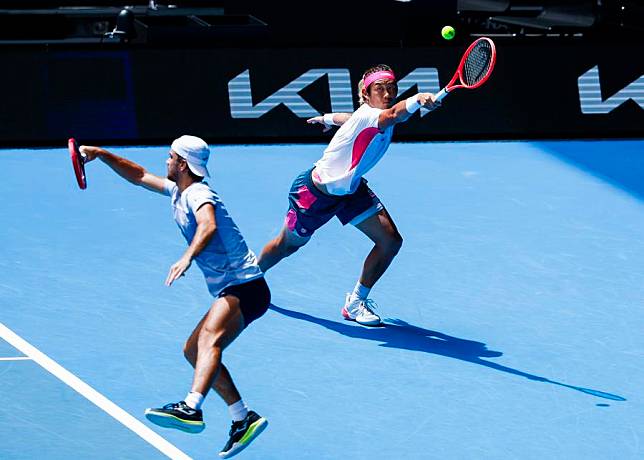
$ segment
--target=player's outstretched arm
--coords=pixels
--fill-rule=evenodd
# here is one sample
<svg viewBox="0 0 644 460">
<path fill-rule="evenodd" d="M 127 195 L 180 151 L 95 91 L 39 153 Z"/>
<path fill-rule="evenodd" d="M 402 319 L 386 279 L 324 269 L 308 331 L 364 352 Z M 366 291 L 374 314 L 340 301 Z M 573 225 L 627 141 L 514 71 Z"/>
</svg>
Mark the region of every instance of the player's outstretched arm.
<svg viewBox="0 0 644 460">
<path fill-rule="evenodd" d="M 350 118 L 352 114 L 350 113 L 328 113 L 323 115 L 314 117 L 307 120 L 307 123 L 312 124 L 320 124 L 324 125 L 323 133 L 330 130 L 332 126 L 340 126 L 346 122 Z"/>
<path fill-rule="evenodd" d="M 159 193 L 164 193 L 164 178 L 155 175 L 150 173 L 141 166 L 129 160 L 111 153 L 101 147 L 81 145 L 78 150 L 85 156 L 85 161 L 88 162 L 98 158 L 106 164 L 119 175 L 131 183 Z"/>
<path fill-rule="evenodd" d="M 437 109 L 441 104 L 436 99 L 435 95 L 431 93 L 419 93 L 417 94 L 397 103 L 392 107 L 381 112 L 378 122 L 378 128 L 383 130 L 398 123 L 406 121 L 409 117 L 421 107 L 423 107 L 431 111 Z"/>
</svg>

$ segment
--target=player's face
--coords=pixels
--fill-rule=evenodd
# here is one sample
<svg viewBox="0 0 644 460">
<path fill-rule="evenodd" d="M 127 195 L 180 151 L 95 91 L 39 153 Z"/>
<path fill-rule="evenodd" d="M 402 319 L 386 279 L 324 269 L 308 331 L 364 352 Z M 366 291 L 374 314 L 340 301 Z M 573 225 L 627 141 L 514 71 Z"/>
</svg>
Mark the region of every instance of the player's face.
<svg viewBox="0 0 644 460">
<path fill-rule="evenodd" d="M 173 151 L 171 150 L 168 155 L 168 159 L 166 160 L 167 170 L 167 178 L 172 181 L 176 182 L 178 178 L 179 166 L 180 162 L 185 161 L 180 157 Z"/>
<path fill-rule="evenodd" d="M 381 109 L 386 109 L 392 106 L 397 96 L 398 91 L 398 87 L 395 81 L 383 79 L 374 82 L 370 85 L 368 94 L 367 95 L 367 100 L 370 106 Z"/>
</svg>

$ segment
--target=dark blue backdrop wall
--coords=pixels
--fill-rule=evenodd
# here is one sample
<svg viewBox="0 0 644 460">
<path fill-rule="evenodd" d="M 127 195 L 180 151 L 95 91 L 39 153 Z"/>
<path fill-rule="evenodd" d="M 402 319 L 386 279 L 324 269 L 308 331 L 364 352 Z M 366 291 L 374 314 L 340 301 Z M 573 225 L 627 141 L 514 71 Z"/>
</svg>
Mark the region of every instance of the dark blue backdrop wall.
<svg viewBox="0 0 644 460">
<path fill-rule="evenodd" d="M 438 91 L 450 78 L 460 58 L 462 47 L 452 46 L 425 48 L 400 48 L 186 49 L 42 47 L 2 48 L 0 52 L 4 70 L 0 76 L 2 109 L 0 113 L 0 142 L 4 145 L 35 144 L 60 145 L 70 135 L 85 141 L 123 143 L 164 143 L 178 134 L 193 133 L 214 142 L 245 142 L 318 141 L 329 138 L 316 126 L 306 125 L 305 118 L 330 111 L 350 111 L 357 107 L 356 87 L 362 72 L 372 64 L 387 63 L 394 68 L 400 80 L 401 98 L 418 91 Z M 456 92 L 445 99 L 443 108 L 433 113 L 417 115 L 397 130 L 398 140 L 467 139 L 644 137 L 644 61 L 628 58 L 642 53 L 638 46 L 586 45 L 569 42 L 551 43 L 498 42 L 498 62 L 491 80 L 478 90 Z"/>
</svg>

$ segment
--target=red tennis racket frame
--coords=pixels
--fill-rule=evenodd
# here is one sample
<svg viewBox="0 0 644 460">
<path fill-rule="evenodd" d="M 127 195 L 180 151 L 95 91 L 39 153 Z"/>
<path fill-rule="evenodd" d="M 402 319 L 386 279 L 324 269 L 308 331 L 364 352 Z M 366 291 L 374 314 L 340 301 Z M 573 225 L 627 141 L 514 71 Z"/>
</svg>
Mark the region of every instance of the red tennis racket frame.
<svg viewBox="0 0 644 460">
<path fill-rule="evenodd" d="M 68 141 L 68 148 L 78 186 L 82 189 L 86 189 L 87 184 L 84 165 L 85 161 L 78 148 L 78 144 L 74 138 L 70 138 Z"/>
<path fill-rule="evenodd" d="M 457 69 L 449 83 L 436 95 L 436 100 L 439 101 L 443 99 L 447 94 L 456 89 L 462 88 L 471 89 L 477 88 L 484 84 L 490 77 L 496 61 L 496 48 L 494 43 L 490 38 L 484 37 L 480 37 L 471 44 L 464 53 Z M 463 79 L 462 73 L 467 59 L 472 49 L 482 41 L 487 41 L 491 47 L 491 54 L 490 63 L 486 75 L 473 85 L 467 85 Z"/>
</svg>

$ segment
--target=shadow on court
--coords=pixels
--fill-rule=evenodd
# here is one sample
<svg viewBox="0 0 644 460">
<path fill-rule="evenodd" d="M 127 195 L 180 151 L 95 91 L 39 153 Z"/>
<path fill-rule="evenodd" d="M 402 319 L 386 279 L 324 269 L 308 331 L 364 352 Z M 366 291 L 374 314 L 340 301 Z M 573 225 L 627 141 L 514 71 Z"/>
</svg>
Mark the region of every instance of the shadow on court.
<svg viewBox="0 0 644 460">
<path fill-rule="evenodd" d="M 618 401 L 627 401 L 623 397 L 605 392 L 566 384 L 515 369 L 482 359 L 483 358 L 494 358 L 502 356 L 502 352 L 489 350 L 484 343 L 453 337 L 439 332 L 421 328 L 407 323 L 399 319 L 384 319 L 385 327 L 368 328 L 348 322 L 342 323 L 317 317 L 304 313 L 287 309 L 271 304 L 270 309 L 282 315 L 316 324 L 343 335 L 354 338 L 377 341 L 384 347 L 419 351 L 457 359 L 526 378 L 530 380 L 553 384 L 582 392 L 597 397 Z"/>
<path fill-rule="evenodd" d="M 629 193 L 640 200 L 644 200 L 644 183 L 641 179 L 644 174 L 644 156 L 642 152 L 643 142 L 635 140 L 625 140 L 621 141 L 608 141 L 602 142 L 594 141 L 556 142 L 536 142 L 534 145 L 566 162 L 608 182 L 617 187 Z"/>
</svg>

